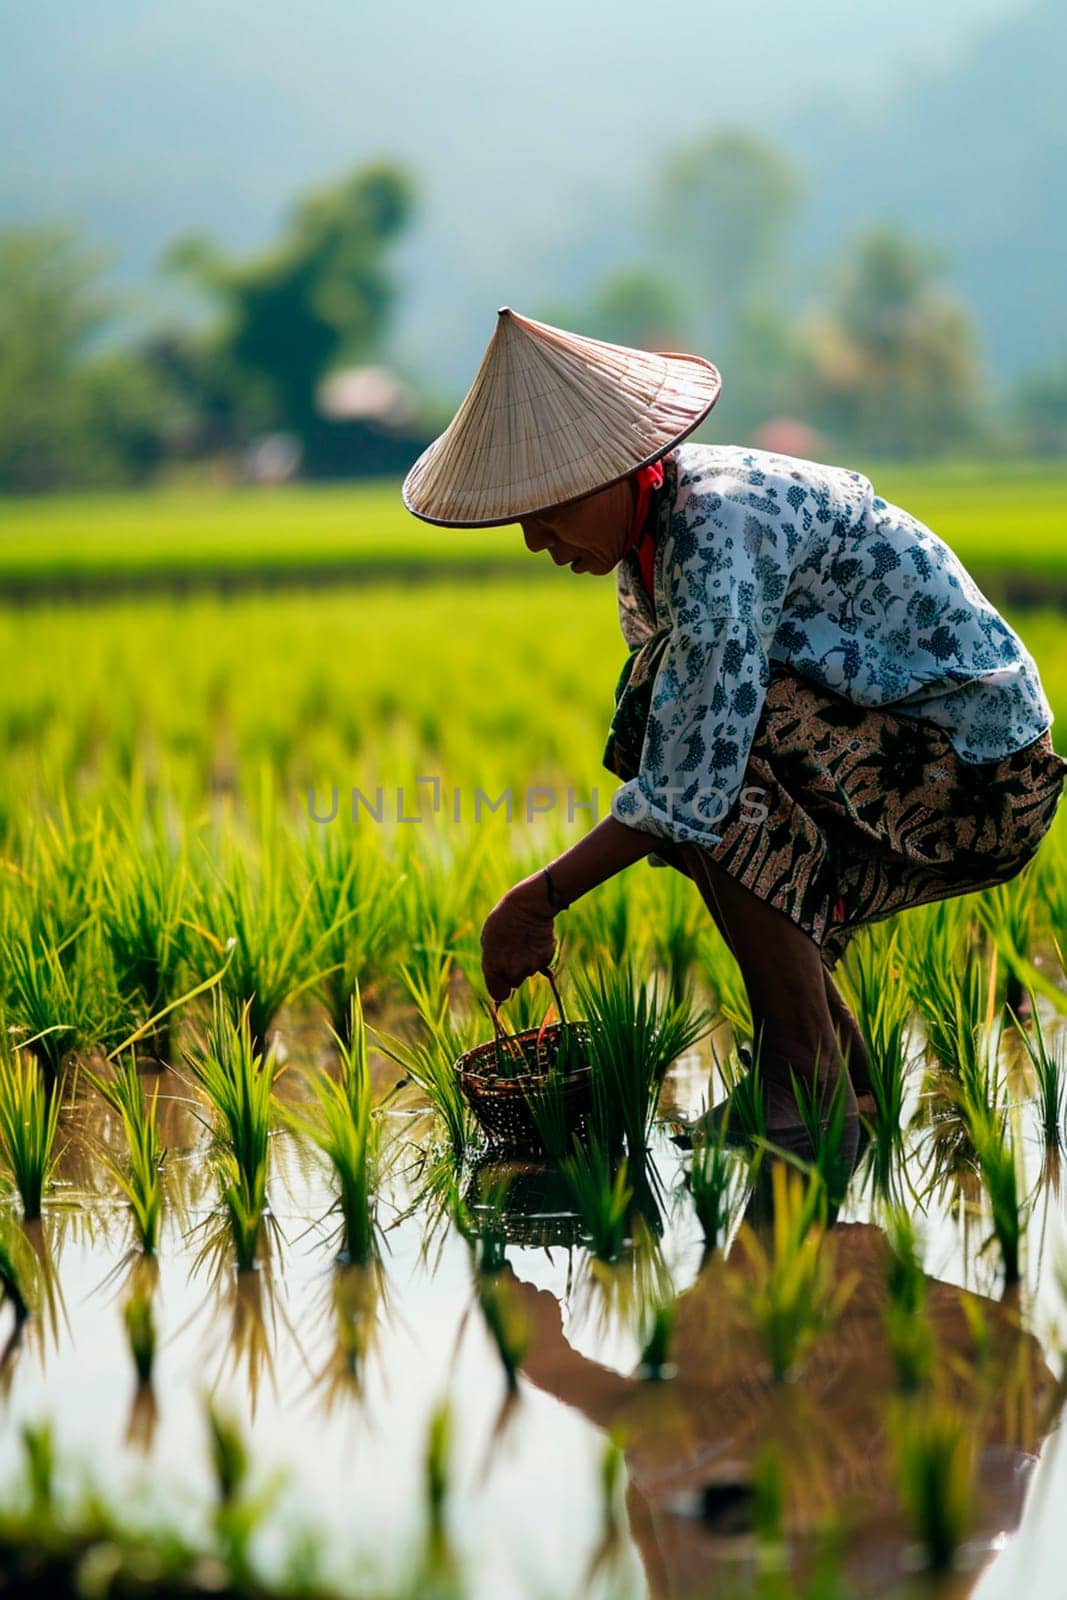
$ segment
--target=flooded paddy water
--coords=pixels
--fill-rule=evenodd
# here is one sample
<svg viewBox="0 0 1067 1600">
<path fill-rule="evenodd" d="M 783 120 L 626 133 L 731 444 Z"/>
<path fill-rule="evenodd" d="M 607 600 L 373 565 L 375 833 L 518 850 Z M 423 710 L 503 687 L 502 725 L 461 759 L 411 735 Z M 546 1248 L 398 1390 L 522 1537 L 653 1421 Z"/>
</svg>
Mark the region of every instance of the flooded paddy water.
<svg viewBox="0 0 1067 1600">
<path fill-rule="evenodd" d="M 283 1126 L 271 1137 L 267 1221 L 256 1271 L 236 1273 L 209 1161 L 212 1136 L 204 1100 L 183 1070 L 144 1070 L 164 1149 L 164 1222 L 156 1260 L 146 1269 L 107 1158 L 121 1168 L 124 1142 L 114 1114 L 81 1073 L 66 1080 L 58 1165 L 41 1222 L 24 1228 L 38 1260 L 40 1306 L 4 1359 L 0 1468 L 8 1486 L 20 1476 L 20 1425 L 51 1422 L 61 1495 L 76 1498 L 83 1473 L 132 1521 L 164 1521 L 209 1542 L 213 1483 L 205 1409 L 209 1393 L 246 1439 L 256 1483 L 277 1493 L 254 1536 L 257 1565 L 280 1583 L 301 1537 L 313 1539 L 322 1578 L 345 1593 L 431 1593 L 417 1576 L 427 1544 L 425 1465 L 429 1420 L 444 1401 L 451 1421 L 447 1528 L 452 1592 L 474 1595 L 765 1593 L 776 1492 L 801 1570 L 814 1564 L 827 1527 L 838 1529 L 840 1594 L 912 1593 L 921 1563 L 915 1526 L 903 1506 L 886 1422 L 903 1393 L 886 1334 L 886 1199 L 862 1153 L 824 1246 L 842 1300 L 786 1382 L 775 1383 L 741 1288 L 752 1264 L 737 1230 L 766 1223 L 774 1204 L 766 1177 L 735 1156 L 723 1248 L 708 1255 L 685 1176 L 690 1158 L 669 1140 L 670 1121 L 706 1104 L 710 1058 L 706 1041 L 668 1073 L 650 1154 L 652 1204 L 613 1265 L 596 1259 L 566 1183 L 541 1162 L 474 1148 L 457 1175 L 469 1218 L 499 1233 L 509 1293 L 528 1333 L 522 1375 L 512 1396 L 479 1300 L 477 1263 L 436 1178 L 441 1132 L 423 1098 L 385 1057 L 373 1059 L 384 1138 L 377 1266 L 339 1264 L 335 1188 L 324 1158 Z M 937 1403 L 983 1419 L 966 1447 L 972 1494 L 955 1569 L 931 1592 L 999 1598 L 1017 1590 L 1053 1594 L 1067 1546 L 1055 1508 L 1067 1487 L 1067 1465 L 1058 1428 L 1067 1241 L 1058 1161 L 1041 1139 L 1016 1041 L 1004 1041 L 1019 1097 L 1021 1185 L 1028 1207 L 1023 1285 L 1006 1294 L 983 1191 L 929 1126 L 909 1132 L 894 1182 L 920 1196 L 925 1312 L 947 1383 Z M 159 1341 L 150 1391 L 136 1384 L 122 1313 L 132 1286 L 147 1269 Z M 303 1099 L 301 1071 L 331 1069 L 315 1029 L 281 1026 L 276 1044 L 290 1055 L 276 1085 L 281 1101 Z M 641 1366 L 650 1306 L 678 1301 L 666 1375 L 657 1381 Z"/>
</svg>

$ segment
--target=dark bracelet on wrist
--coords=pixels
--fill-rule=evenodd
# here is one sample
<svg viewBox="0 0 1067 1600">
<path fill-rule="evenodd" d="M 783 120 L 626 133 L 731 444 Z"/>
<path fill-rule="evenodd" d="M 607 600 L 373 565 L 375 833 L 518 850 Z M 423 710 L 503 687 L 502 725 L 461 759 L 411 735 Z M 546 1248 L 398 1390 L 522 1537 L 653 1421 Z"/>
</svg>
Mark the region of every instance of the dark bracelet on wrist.
<svg viewBox="0 0 1067 1600">
<path fill-rule="evenodd" d="M 549 907 L 554 910 L 566 909 L 561 903 L 549 868 L 545 866 L 542 870 L 546 885 Z"/>
</svg>

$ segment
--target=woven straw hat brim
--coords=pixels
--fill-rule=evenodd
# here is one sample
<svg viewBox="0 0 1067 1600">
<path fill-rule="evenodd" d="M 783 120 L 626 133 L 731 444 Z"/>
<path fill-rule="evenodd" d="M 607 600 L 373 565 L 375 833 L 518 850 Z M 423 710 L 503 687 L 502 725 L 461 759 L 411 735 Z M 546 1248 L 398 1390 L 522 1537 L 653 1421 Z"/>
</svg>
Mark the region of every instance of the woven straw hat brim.
<svg viewBox="0 0 1067 1600">
<path fill-rule="evenodd" d="M 505 307 L 471 388 L 448 428 L 422 454 L 405 477 L 402 492 L 406 508 L 426 522 L 455 527 L 498 526 L 578 499 L 606 487 L 660 457 L 699 426 L 719 397 L 722 378 L 711 362 L 689 354 L 648 352 L 595 340 L 525 318 Z"/>
</svg>

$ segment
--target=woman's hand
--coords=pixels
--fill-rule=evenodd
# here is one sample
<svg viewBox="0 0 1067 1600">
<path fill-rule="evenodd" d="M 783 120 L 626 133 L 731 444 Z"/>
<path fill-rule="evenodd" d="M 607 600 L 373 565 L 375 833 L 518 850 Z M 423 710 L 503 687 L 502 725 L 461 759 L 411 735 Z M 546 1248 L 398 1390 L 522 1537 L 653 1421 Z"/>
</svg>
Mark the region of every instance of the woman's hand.
<svg viewBox="0 0 1067 1600">
<path fill-rule="evenodd" d="M 482 961 L 483 974 L 489 994 L 499 1004 L 527 978 L 551 965 L 556 945 L 552 911 L 548 904 L 546 883 L 540 873 L 516 885 L 505 894 L 488 916 L 481 931 Z"/>
</svg>

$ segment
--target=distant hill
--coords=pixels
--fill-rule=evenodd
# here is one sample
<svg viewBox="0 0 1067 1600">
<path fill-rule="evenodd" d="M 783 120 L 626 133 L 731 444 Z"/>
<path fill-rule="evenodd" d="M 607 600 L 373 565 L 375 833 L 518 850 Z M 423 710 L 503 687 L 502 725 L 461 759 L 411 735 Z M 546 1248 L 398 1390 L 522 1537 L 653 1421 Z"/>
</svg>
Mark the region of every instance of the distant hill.
<svg viewBox="0 0 1067 1600">
<path fill-rule="evenodd" d="M 996 23 L 968 47 L 958 65 L 937 73 L 914 73 L 890 101 L 865 113 L 847 105 L 831 111 L 824 102 L 788 122 L 786 146 L 809 180 L 809 200 L 799 244 L 809 261 L 827 263 L 861 221 L 895 219 L 947 248 L 951 280 L 972 304 L 983 325 L 986 358 L 990 368 L 1005 375 L 1067 353 L 1067 205 L 1067 7 L 1062 0 L 1046 0 L 1025 14 Z"/>
</svg>

